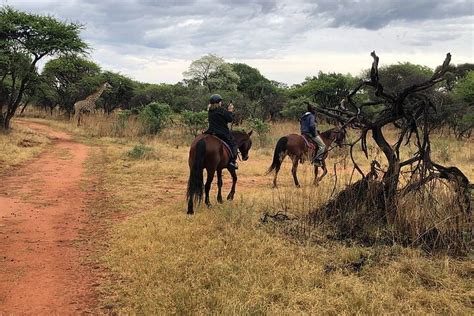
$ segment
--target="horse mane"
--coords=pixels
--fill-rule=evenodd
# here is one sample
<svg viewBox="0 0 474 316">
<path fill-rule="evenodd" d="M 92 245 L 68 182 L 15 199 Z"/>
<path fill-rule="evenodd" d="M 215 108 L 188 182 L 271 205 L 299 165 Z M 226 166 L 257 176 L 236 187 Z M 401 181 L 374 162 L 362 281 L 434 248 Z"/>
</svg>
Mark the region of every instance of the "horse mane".
<svg viewBox="0 0 474 316">
<path fill-rule="evenodd" d="M 236 130 L 232 130 L 231 133 L 234 134 L 241 136 L 246 136 L 248 139 L 248 134 L 244 131 Z"/>
<path fill-rule="evenodd" d="M 328 138 L 333 131 L 337 130 L 337 127 L 336 127 L 329 129 L 321 133 L 321 135 L 325 137 L 326 138 Z"/>
</svg>

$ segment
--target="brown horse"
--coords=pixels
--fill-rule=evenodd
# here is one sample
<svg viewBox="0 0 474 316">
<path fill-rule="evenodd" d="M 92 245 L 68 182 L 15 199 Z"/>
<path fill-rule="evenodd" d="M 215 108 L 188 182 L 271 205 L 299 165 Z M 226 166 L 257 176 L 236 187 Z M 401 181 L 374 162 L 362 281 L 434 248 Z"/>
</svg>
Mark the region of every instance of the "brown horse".
<svg viewBox="0 0 474 316">
<path fill-rule="evenodd" d="M 287 155 L 291 158 L 293 164 L 292 169 L 292 174 L 296 187 L 300 187 L 297 175 L 298 162 L 304 162 L 305 159 L 311 160 L 314 153 L 313 149 L 309 148 L 302 135 L 294 134 L 290 134 L 283 137 L 278 140 L 274 153 L 272 164 L 268 170 L 267 174 L 274 170 L 275 172 L 273 183 L 273 187 L 277 187 L 277 178 L 282 162 Z M 344 128 L 333 128 L 320 134 L 321 138 L 329 150 L 331 144 L 335 141 L 338 146 L 341 147 L 346 136 L 346 132 Z M 318 179 L 318 166 L 315 166 L 314 172 L 315 176 L 313 183 L 315 186 L 327 173 L 325 161 L 328 155 L 328 150 L 322 155 L 322 164 L 323 174 Z"/>
<path fill-rule="evenodd" d="M 188 207 L 187 214 L 194 214 L 193 205 L 195 201 L 201 202 L 204 189 L 205 189 L 205 202 L 208 207 L 212 207 L 209 198 L 209 193 L 214 176 L 217 170 L 218 186 L 218 192 L 217 199 L 218 203 L 223 203 L 221 192 L 222 184 L 222 170 L 227 168 L 232 176 L 232 187 L 230 192 L 227 197 L 228 201 L 234 198 L 237 176 L 235 169 L 228 168 L 229 160 L 229 153 L 222 141 L 213 135 L 203 134 L 195 138 L 191 146 L 189 156 L 189 162 L 190 174 L 188 182 L 187 195 Z M 243 160 L 245 161 L 249 158 L 248 154 L 252 144 L 250 137 L 252 134 L 252 130 L 248 133 L 239 131 L 232 131 L 231 133 L 237 145 Z M 207 179 L 204 187 L 203 178 L 203 171 L 205 168 L 207 172 Z"/>
</svg>

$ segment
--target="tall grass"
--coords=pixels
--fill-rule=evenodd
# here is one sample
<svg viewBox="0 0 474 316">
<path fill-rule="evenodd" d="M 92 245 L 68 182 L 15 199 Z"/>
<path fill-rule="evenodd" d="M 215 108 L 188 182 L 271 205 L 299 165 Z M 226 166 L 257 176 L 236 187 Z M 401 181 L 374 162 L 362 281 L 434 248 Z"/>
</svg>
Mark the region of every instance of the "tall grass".
<svg viewBox="0 0 474 316">
<path fill-rule="evenodd" d="M 13 122 L 10 131 L 0 131 L 0 175 L 8 170 L 8 169 L 26 162 L 43 151 L 50 142 L 50 140 L 44 135 L 15 122 Z"/>
<path fill-rule="evenodd" d="M 469 295 L 472 279 L 469 275 L 469 260 L 447 257 L 441 254 L 429 256 L 416 248 L 379 244 L 367 247 L 354 240 L 333 240 L 328 232 L 331 227 L 319 226 L 308 231 L 306 238 L 294 238 L 285 223 L 261 224 L 262 213 L 281 211 L 291 218 L 305 215 L 310 210 L 325 203 L 333 195 L 334 177 L 330 175 L 317 187 L 311 186 L 312 168 L 306 164 L 300 167 L 301 190 L 293 187 L 288 164 L 284 164 L 279 189 L 271 189 L 271 178 L 263 175 L 271 160 L 272 155 L 259 148 L 250 152 L 250 160 L 240 164 L 236 200 L 208 209 L 198 208 L 195 217 L 186 217 L 184 196 L 186 181 L 187 148 L 169 141 L 169 136 L 176 131 L 172 129 L 157 137 L 145 142 L 160 153 L 160 161 L 136 160 L 124 167 L 124 154 L 130 147 L 104 140 L 108 163 L 102 168 L 107 176 L 104 188 L 114 205 L 123 212 L 134 215 L 113 229 L 109 250 L 103 258 L 112 273 L 111 281 L 102 287 L 106 294 L 104 304 L 114 312 L 147 314 L 154 313 L 286 314 L 305 313 L 311 314 L 328 313 L 376 314 L 395 313 L 438 313 L 467 314 L 471 308 Z M 337 166 L 338 178 L 335 194 L 349 182 L 352 170 Z M 275 139 L 291 130 L 296 124 L 285 123 L 269 132 Z M 229 190 L 229 176 L 224 173 L 224 191 Z M 210 202 L 215 203 L 215 183 Z M 407 214 L 407 219 L 414 219 L 414 215 Z M 336 160 L 330 158 L 330 166 Z"/>
<path fill-rule="evenodd" d="M 110 274 L 103 286 L 103 305 L 114 313 L 247 314 L 433 314 L 472 314 L 472 260 L 468 258 L 453 258 L 440 253 L 429 254 L 417 247 L 425 242 L 424 238 L 433 226 L 447 238 L 456 230 L 456 221 L 444 220 L 450 216 L 452 196 L 447 193 L 434 204 L 426 204 L 414 194 L 400 202 L 397 221 L 383 231 L 369 224 L 372 214 L 367 208 L 364 214 L 368 231 L 382 241 L 395 232 L 409 236 L 413 247 L 403 247 L 397 242 L 376 242 L 368 246 L 355 239 L 334 239 L 336 226 L 324 222 L 305 230 L 303 236 L 294 230 L 299 221 L 262 223 L 262 214 L 281 212 L 291 218 L 302 218 L 310 211 L 324 204 L 350 183 L 360 179 L 352 170 L 345 149 L 335 149 L 328 158 L 329 174 L 317 187 L 312 186 L 313 168 L 307 164 L 301 165 L 298 172 L 302 188 L 296 189 L 291 178 L 289 162 L 285 162 L 280 173 L 278 189 L 271 189 L 271 176 L 264 176 L 273 156 L 273 148 L 279 137 L 300 131 L 297 122 L 271 123 L 268 144 L 258 144 L 252 148 L 249 160 L 240 164 L 235 201 L 219 205 L 215 204 L 215 182 L 212 188 L 212 209 L 198 208 L 194 217 L 185 216 L 185 197 L 188 147 L 193 137 L 177 124 L 152 137 L 141 137 L 132 130 L 133 121 L 119 135 L 113 130 L 114 116 L 93 115 L 87 118 L 83 127 L 77 129 L 73 122 L 51 123 L 79 134 L 92 136 L 107 159 L 98 159 L 103 180 L 100 190 L 106 197 L 91 210 L 99 213 L 118 212 L 128 216 L 126 220 L 111 227 L 108 249 L 101 257 Z M 432 153 L 435 158 L 444 155 L 435 142 L 439 140 L 449 142 L 451 162 L 464 171 L 471 180 L 474 175 L 474 157 L 469 141 L 459 141 L 450 136 L 433 136 Z M 131 159 L 126 155 L 138 141 L 160 155 L 158 159 Z M 369 169 L 370 161 L 375 158 L 383 163 L 383 153 L 369 140 L 369 160 L 357 151 L 355 158 L 366 173 Z M 229 191 L 230 177 L 224 172 L 224 192 Z M 409 157 L 414 149 L 405 145 L 402 157 Z M 389 141 L 396 140 L 396 130 L 387 130 Z M 361 224 L 360 219 L 352 216 L 352 224 Z M 323 131 L 331 126 L 320 126 Z"/>
</svg>

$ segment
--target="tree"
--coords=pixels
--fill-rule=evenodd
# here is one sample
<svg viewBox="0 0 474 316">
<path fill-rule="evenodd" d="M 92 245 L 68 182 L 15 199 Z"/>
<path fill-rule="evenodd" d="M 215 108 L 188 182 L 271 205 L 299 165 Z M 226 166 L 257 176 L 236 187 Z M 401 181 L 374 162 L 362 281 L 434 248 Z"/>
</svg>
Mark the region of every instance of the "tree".
<svg viewBox="0 0 474 316">
<path fill-rule="evenodd" d="M 52 17 L 26 13 L 18 11 L 5 5 L 0 10 L 0 52 L 2 68 L 2 85 L 8 82 L 9 88 L 7 105 L 2 107 L 0 115 L 0 123 L 3 129 L 9 129 L 10 121 L 21 102 L 24 94 L 36 70 L 37 63 L 46 56 L 64 55 L 77 53 L 83 54 L 88 47 L 79 37 L 81 26 L 77 24 L 61 22 Z M 22 66 L 19 72 L 18 65 L 23 65 L 27 59 L 26 67 Z M 18 63 L 19 58 L 23 61 Z"/>
<path fill-rule="evenodd" d="M 34 105 L 49 111 L 52 116 L 54 110 L 58 104 L 58 98 L 57 90 L 50 86 L 41 76 L 37 82 L 29 87 L 32 87 L 31 101 Z M 25 104 L 22 108 L 20 114 L 22 114 L 26 107 L 26 101 Z"/>
<path fill-rule="evenodd" d="M 56 91 L 57 99 L 53 102 L 59 105 L 69 116 L 74 109 L 74 103 L 82 99 L 95 89 L 103 82 L 101 78 L 97 78 L 100 74 L 100 68 L 96 63 L 76 55 L 68 55 L 59 57 L 51 60 L 46 63 L 42 72 L 42 76 L 47 85 Z"/>
<path fill-rule="evenodd" d="M 258 69 L 254 68 L 242 63 L 236 63 L 231 65 L 241 80 L 238 85 L 237 90 L 245 95 L 250 101 L 243 114 L 244 117 L 251 117 L 265 119 L 269 116 L 272 120 L 280 113 L 286 100 L 284 97 L 283 88 L 281 88 L 273 82 L 263 76 Z"/>
<path fill-rule="evenodd" d="M 196 83 L 207 87 L 208 92 L 211 93 L 215 90 L 223 89 L 224 90 L 236 90 L 239 79 L 237 74 L 233 71 L 232 67 L 227 64 L 222 57 L 211 54 L 203 56 L 199 59 L 192 62 L 188 70 L 182 74 L 184 77 L 190 79 L 190 84 Z"/>
<path fill-rule="evenodd" d="M 230 64 L 226 63 L 222 63 L 214 72 L 210 73 L 208 81 L 208 86 L 211 92 L 216 90 L 237 91 L 237 87 L 240 79 L 238 75 L 234 72 Z"/>
<path fill-rule="evenodd" d="M 130 103 L 134 95 L 134 91 L 136 87 L 135 82 L 131 79 L 127 77 L 117 73 L 106 71 L 101 76 L 102 80 L 107 82 L 113 87 L 109 90 L 105 91 L 102 97 L 103 101 L 101 105 L 104 110 L 105 114 L 110 114 L 115 108 L 121 107 L 125 109 L 129 108 Z"/>
<path fill-rule="evenodd" d="M 317 76 L 308 78 L 300 85 L 295 86 L 288 91 L 290 97 L 295 98 L 304 97 L 312 99 L 312 101 L 317 103 L 325 107 L 333 108 L 338 106 L 343 98 L 348 95 L 351 89 L 356 82 L 356 79 L 349 74 L 345 75 L 338 73 L 327 73 L 319 72 Z"/>
<path fill-rule="evenodd" d="M 457 195 L 455 200 L 466 223 L 470 220 L 471 212 L 470 189 L 469 179 L 456 167 L 446 167 L 433 161 L 431 157 L 431 148 L 430 135 L 432 128 L 429 118 L 433 114 L 435 106 L 432 101 L 425 93 L 445 80 L 445 76 L 448 71 L 451 55 L 447 54 L 446 58 L 442 65 L 425 80 L 418 81 L 408 86 L 386 90 L 382 82 L 378 68 L 379 57 L 372 51 L 373 62 L 368 79 L 361 81 L 348 95 L 346 100 L 350 106 L 344 109 L 338 109 L 319 107 L 318 111 L 347 125 L 349 124 L 361 131 L 359 138 L 351 144 L 351 156 L 355 168 L 360 174 L 362 179 L 344 190 L 334 199 L 323 207 L 324 212 L 329 207 L 336 207 L 339 213 L 349 212 L 348 208 L 356 208 L 360 205 L 368 205 L 382 212 L 371 216 L 384 219 L 391 224 L 397 216 L 397 202 L 401 197 L 425 187 L 437 179 L 444 179 L 452 183 L 453 193 Z M 368 134 L 372 137 L 378 147 L 384 155 L 388 166 L 383 172 L 382 181 L 376 181 L 375 166 L 382 165 L 376 161 L 372 164 L 372 170 L 366 175 L 355 161 L 352 152 L 355 145 L 359 143 L 364 154 L 368 157 L 367 142 Z M 416 153 L 410 157 L 401 159 L 400 146 L 411 141 L 417 149 Z M 393 143 L 389 142 L 384 129 L 389 124 L 393 124 L 400 131 L 397 140 Z M 370 99 L 362 100 L 353 98 L 362 90 L 369 90 Z M 364 107 L 378 105 L 377 111 L 370 117 L 362 111 Z M 407 181 L 400 181 L 402 170 L 405 175 Z M 461 227 L 457 234 L 462 240 L 463 232 Z M 432 200 L 432 191 L 425 197 Z M 323 210 L 317 210 L 311 215 L 314 216 Z M 356 200 L 349 201 L 350 196 Z M 461 248 L 466 245 L 462 243 Z"/>
<path fill-rule="evenodd" d="M 465 63 L 463 64 L 459 64 L 455 66 L 454 65 L 450 66 L 447 74 L 446 75 L 446 79 L 445 84 L 446 90 L 451 91 L 454 87 L 457 81 L 466 76 L 467 73 L 474 70 L 474 64 L 469 63 Z"/>
<path fill-rule="evenodd" d="M 429 67 L 406 62 L 385 66 L 380 68 L 379 72 L 380 84 L 384 86 L 385 91 L 389 93 L 397 93 L 410 86 L 424 82 L 428 80 L 433 74 L 433 70 Z M 366 76 L 370 75 L 368 70 Z"/>
<path fill-rule="evenodd" d="M 459 80 L 453 89 L 453 93 L 454 101 L 451 107 L 454 108 L 453 114 L 449 117 L 449 121 L 457 137 L 460 138 L 465 136 L 469 137 L 474 126 L 474 71 L 469 71 L 463 78 Z"/>
</svg>

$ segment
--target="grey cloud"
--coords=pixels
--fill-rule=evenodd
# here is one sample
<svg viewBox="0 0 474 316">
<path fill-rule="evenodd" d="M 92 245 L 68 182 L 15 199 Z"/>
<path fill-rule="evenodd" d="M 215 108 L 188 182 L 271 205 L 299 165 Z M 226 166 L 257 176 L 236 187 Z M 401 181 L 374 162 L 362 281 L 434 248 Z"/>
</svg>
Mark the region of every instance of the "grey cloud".
<svg viewBox="0 0 474 316">
<path fill-rule="evenodd" d="M 431 0 L 414 0 L 410 1 L 400 0 L 362 0 L 358 1 L 342 0 L 319 0 L 314 3 L 312 15 L 327 20 L 329 27 L 339 27 L 344 26 L 376 30 L 384 27 L 393 22 L 407 22 L 453 18 L 474 15 L 473 2 L 470 0 L 454 0 L 449 1 Z"/>
<path fill-rule="evenodd" d="M 190 59 L 211 52 L 230 58 L 272 57 L 277 52 L 281 54 L 290 46 L 297 45 L 304 46 L 306 42 L 317 43 L 318 38 L 307 38 L 312 31 L 330 28 L 358 28 L 374 30 L 382 28 L 396 21 L 407 23 L 472 15 L 472 6 L 469 1 L 389 0 L 370 1 L 328 0 L 287 0 L 283 1 L 271 0 L 135 0 L 104 0 L 100 1 L 90 0 L 36 1 L 32 2 L 9 0 L 10 4 L 20 9 L 46 14 L 52 14 L 62 19 L 86 24 L 82 36 L 93 46 L 106 46 L 124 54 L 139 54 L 145 51 L 165 57 Z M 436 36 L 425 36 L 427 32 L 420 32 L 417 37 L 405 38 L 400 40 L 407 44 L 416 46 L 443 39 Z M 455 37 L 458 31 L 452 30 Z"/>
</svg>

